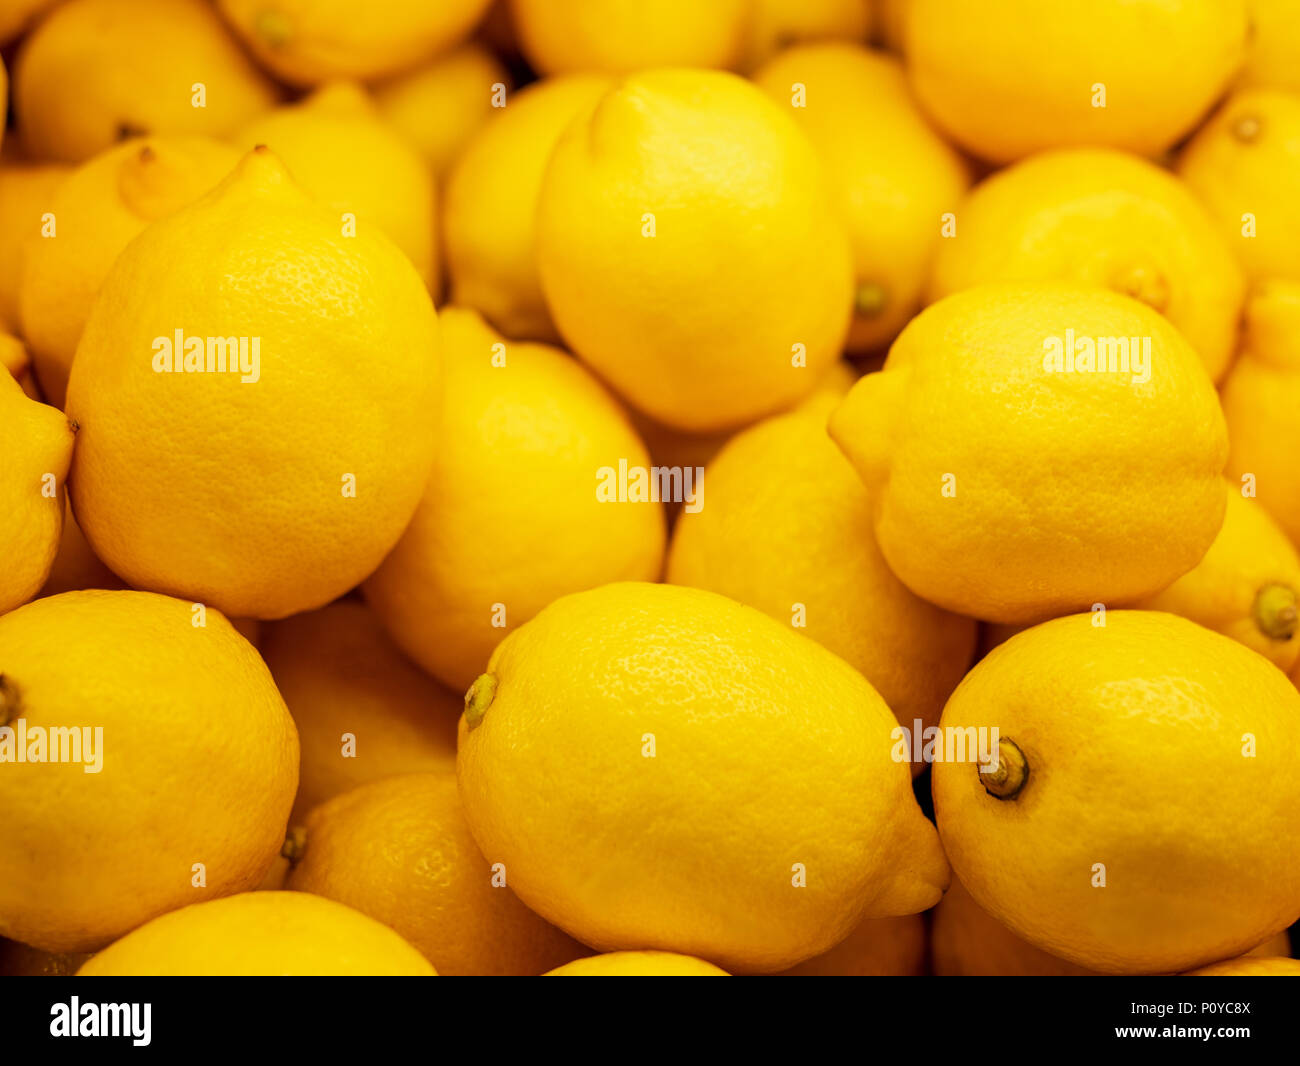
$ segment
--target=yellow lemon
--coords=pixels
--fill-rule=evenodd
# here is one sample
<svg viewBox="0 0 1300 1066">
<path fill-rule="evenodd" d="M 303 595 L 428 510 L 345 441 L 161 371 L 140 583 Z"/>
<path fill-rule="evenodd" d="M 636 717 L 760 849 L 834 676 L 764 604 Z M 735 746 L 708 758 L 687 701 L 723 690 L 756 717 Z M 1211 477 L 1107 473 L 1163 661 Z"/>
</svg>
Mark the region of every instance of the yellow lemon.
<svg viewBox="0 0 1300 1066">
<path fill-rule="evenodd" d="M 437 292 L 437 261 L 435 249 L 436 192 L 431 170 L 412 145 L 384 122 L 366 92 L 354 83 L 338 82 L 319 89 L 302 102 L 261 115 L 234 137 L 244 150 L 265 144 L 281 159 L 299 185 L 335 214 L 338 232 L 350 232 L 376 226 L 406 254 L 429 289 Z"/>
<path fill-rule="evenodd" d="M 270 891 L 245 893 L 218 900 L 195 903 L 150 921 L 95 955 L 80 968 L 78 976 L 437 976 L 432 966 L 393 930 L 342 904 L 306 893 Z"/>
<path fill-rule="evenodd" d="M 538 913 L 597 950 L 662 949 L 700 956 L 732 971 L 779 971 L 832 948 L 864 918 L 912 914 L 937 902 L 949 876 L 934 830 L 914 801 L 907 767 L 890 755 L 894 715 L 861 675 L 823 647 L 754 610 L 709 592 L 670 585 L 620 583 L 560 598 L 502 643 L 468 693 L 457 763 L 468 826 L 488 861 L 503 863 L 518 896 Z"/>
<path fill-rule="evenodd" d="M 1226 371 L 1237 341 L 1237 325 L 1245 294 L 1245 279 L 1226 243 L 1198 200 L 1175 176 L 1143 159 L 1110 149 L 1078 148 L 1041 153 L 999 172 L 980 184 L 959 207 L 954 235 L 939 242 L 927 290 L 930 301 L 986 281 L 1068 280 L 1103 287 L 1134 297 L 1166 316 L 1199 352 L 1212 379 L 1217 381 Z"/>
<path fill-rule="evenodd" d="M 68 379 L 78 342 L 103 281 L 122 250 L 151 222 L 180 210 L 216 186 L 237 164 L 240 153 L 222 142 L 198 137 L 150 138 L 113 146 L 76 169 L 56 190 L 42 210 L 53 216 L 51 220 L 33 219 L 25 246 L 19 300 L 22 329 L 31 350 L 37 377 L 46 396 L 57 406 L 64 406 Z"/>
<path fill-rule="evenodd" d="M 547 160 L 562 132 L 579 114 L 588 113 L 613 82 L 599 75 L 569 75 L 544 79 L 523 89 L 473 137 L 448 176 L 442 222 L 453 302 L 476 309 L 508 337 L 550 341 L 559 340 L 544 298 L 536 260 L 536 208 Z"/>
<path fill-rule="evenodd" d="M 790 46 L 817 41 L 836 40 L 866 43 L 873 30 L 874 0 L 754 0 L 742 70 L 753 70 Z"/>
<path fill-rule="evenodd" d="M 751 0 L 623 0 L 566 0 L 565 4 L 546 0 L 511 0 L 511 12 L 520 47 L 533 68 L 543 75 L 588 71 L 623 73 L 654 67 L 732 67 L 740 61 L 746 42 Z"/>
<path fill-rule="evenodd" d="M 1289 843 L 1300 790 L 1300 752 L 1293 740 L 1300 725 L 1300 695 L 1277 668 L 1244 645 L 1171 614 L 1141 611 L 1110 611 L 1101 627 L 1089 613 L 1056 619 L 1014 636 L 975 667 L 944 708 L 943 730 L 998 729 L 997 768 L 989 773 L 973 762 L 935 762 L 932 782 L 939 830 L 953 869 L 979 905 L 1025 940 L 1078 965 L 1106 972 L 1166 974 L 1247 951 L 1300 917 L 1300 855 Z"/>
<path fill-rule="evenodd" d="M 550 971 L 544 976 L 569 976 L 592 977 L 619 976 L 655 977 L 662 976 L 729 976 L 727 972 L 700 958 L 660 951 L 620 951 L 579 959 Z"/>
<path fill-rule="evenodd" d="M 1227 456 L 1226 434 L 1216 395 L 1196 353 L 1167 320 L 1136 300 L 1112 292 L 1068 283 L 998 284 L 967 289 L 930 306 L 901 333 L 882 371 L 862 378 L 830 419 L 829 430 L 872 494 L 875 532 L 889 566 L 914 593 L 950 610 L 995 622 L 1020 623 L 1153 594 L 1192 568 L 1210 546 L 1222 521 L 1225 500 L 1220 476 Z"/>
<path fill-rule="evenodd" d="M 1222 387 L 1222 402 L 1231 444 L 1227 470 L 1232 480 L 1253 488 L 1259 501 L 1296 547 L 1300 547 L 1300 465 L 1296 461 L 1296 420 L 1300 405 L 1300 282 L 1273 282 L 1260 285 L 1247 305 L 1242 351 Z"/>
<path fill-rule="evenodd" d="M 1243 497 L 1240 486 L 1226 485 L 1227 505 L 1221 530 L 1198 565 L 1166 589 L 1135 606 L 1177 614 L 1243 643 L 1273 661 L 1282 671 L 1290 671 L 1300 655 L 1300 554 L 1257 500 Z"/>
<path fill-rule="evenodd" d="M 919 976 L 924 973 L 926 956 L 926 936 L 925 919 L 920 914 L 864 921 L 837 946 L 822 954 L 782 972 L 776 976 Z"/>
<path fill-rule="evenodd" d="M 910 79 L 919 101 L 940 127 L 963 147 L 993 162 L 1006 163 L 1045 148 L 1102 144 L 1150 156 L 1159 153 L 1192 129 L 1234 76 L 1245 55 L 1248 26 L 1245 0 L 1096 0 L 1046 5 L 1037 0 L 908 0 L 903 11 L 903 43 Z"/>
<path fill-rule="evenodd" d="M 0 7 L 0 45 L 5 45 L 20 35 L 39 17 L 58 0 L 6 0 Z"/>
<path fill-rule="evenodd" d="M 0 557 L 5 561 L 0 571 L 0 613 L 13 609 L 34 597 L 48 576 L 59 546 L 64 512 L 64 482 L 72 456 L 75 429 L 60 412 L 25 395 L 17 381 L 7 373 L 0 373 L 0 500 Z M 0 671 L 8 668 L 1 662 Z"/>
<path fill-rule="evenodd" d="M 1246 956 L 1217 963 L 1190 972 L 1184 975 L 1221 977 L 1228 976 L 1300 976 L 1300 960 L 1282 957 L 1265 958 Z"/>
<path fill-rule="evenodd" d="M 391 927 L 415 947 L 445 976 L 536 976 L 581 955 L 587 950 L 524 906 L 508 887 L 509 869 L 494 868 L 478 850 L 462 816 L 454 772 L 409 774 L 370 783 L 330 800 L 312 813 L 286 887 L 337 900 Z"/>
<path fill-rule="evenodd" d="M 0 885 L 0 934 L 49 951 L 93 951 L 150 918 L 200 898 L 240 892 L 256 886 L 281 846 L 297 780 L 298 742 L 292 721 L 258 652 L 216 611 L 208 610 L 198 626 L 191 603 L 140 591 L 84 591 L 40 599 L 0 618 L 0 720 L 15 731 L 3 740 L 6 767 L 0 775 L 0 864 L 7 873 Z M 15 761 L 25 739 L 26 762 Z"/>
<path fill-rule="evenodd" d="M 472 312 L 450 308 L 441 317 L 446 378 L 440 419 L 428 433 L 436 442 L 436 459 L 420 506 L 400 541 L 364 586 L 364 594 L 401 649 L 440 680 L 462 691 L 485 667 L 499 641 L 558 596 L 618 580 L 657 580 L 661 569 L 666 531 L 662 506 L 618 493 L 619 469 L 649 471 L 647 452 L 618 406 L 581 365 L 557 349 L 529 343 L 505 343 Z M 602 498 L 602 485 L 613 489 Z"/>
<path fill-rule="evenodd" d="M 152 224 L 122 253 L 107 276 L 77 351 L 67 408 L 81 429 L 71 482 L 77 520 L 96 554 L 131 584 L 206 602 L 238 617 L 276 618 L 323 605 L 353 587 L 377 566 L 411 518 L 429 472 L 435 441 L 427 423 L 438 397 L 437 327 L 428 294 L 411 264 L 382 234 L 362 227 L 353 238 L 340 236 L 335 213 L 308 200 L 269 149 L 252 151 L 217 189 L 192 206 Z"/>
<path fill-rule="evenodd" d="M 538 257 L 543 287 L 555 323 L 574 351 L 639 409 L 664 423 L 692 431 L 718 430 L 788 407 L 810 392 L 840 353 L 852 306 L 852 269 L 848 240 L 815 152 L 789 115 L 751 84 L 731 74 L 698 70 L 662 70 L 629 77 L 603 97 L 589 117 L 570 126 L 551 155 L 538 204 Z"/>
<path fill-rule="evenodd" d="M 436 177 L 444 175 L 476 132 L 493 114 L 498 91 L 504 101 L 512 83 L 510 75 L 492 51 L 475 42 L 469 42 L 421 67 L 385 80 L 371 87 L 374 101 L 385 121 L 408 138 L 424 158 Z"/>
<path fill-rule="evenodd" d="M 485 12 L 491 0 L 390 0 L 378 5 L 359 5 L 348 0 L 218 0 L 218 7 L 259 61 L 283 80 L 296 85 L 312 85 L 339 78 L 372 79 L 400 72 L 456 45 L 468 36 Z"/>
<path fill-rule="evenodd" d="M 1271 89 L 1250 89 L 1234 94 L 1194 136 L 1180 155 L 1176 171 L 1202 200 L 1251 280 L 1257 283 L 1277 279 L 1300 281 L 1300 259 L 1295 250 L 1300 241 L 1300 206 L 1294 193 L 1300 182 L 1300 95 Z"/>
<path fill-rule="evenodd" d="M 0 161 L 0 329 L 15 330 L 19 324 L 19 291 L 22 266 L 28 241 L 39 236 L 44 215 L 53 211 L 55 191 L 71 171 L 62 164 L 32 164 L 6 158 Z"/>
<path fill-rule="evenodd" d="M 1247 56 L 1240 80 L 1245 85 L 1282 89 L 1300 93 L 1300 21 L 1296 17 L 1295 0 L 1247 0 L 1252 29 Z"/>
<path fill-rule="evenodd" d="M 50 13 L 25 40 L 19 52 L 14 76 L 18 131 L 33 159 L 78 163 L 102 151 L 125 136 L 146 134 L 222 136 L 276 101 L 277 90 L 249 61 L 205 0 L 67 0 Z"/>
<path fill-rule="evenodd" d="M 913 595 L 891 571 L 871 533 L 871 499 L 852 467 L 825 433 L 825 417 L 837 398 L 827 395 L 819 409 L 770 418 L 730 440 L 704 471 L 705 496 L 699 509 L 688 507 L 677 517 L 666 576 L 673 583 L 708 589 L 756 608 L 821 643 L 863 674 L 908 729 L 920 718 L 926 727 L 937 723 L 945 700 L 967 671 L 976 643 L 975 621 L 949 613 Z"/>
<path fill-rule="evenodd" d="M 297 726 L 301 748 L 299 786 L 292 818 L 296 824 L 321 803 L 352 788 L 385 777 L 419 771 L 454 768 L 456 753 L 456 722 L 463 705 L 462 698 L 439 685 L 400 654 L 370 610 L 357 600 L 345 600 L 265 626 L 260 649 Z"/>
</svg>

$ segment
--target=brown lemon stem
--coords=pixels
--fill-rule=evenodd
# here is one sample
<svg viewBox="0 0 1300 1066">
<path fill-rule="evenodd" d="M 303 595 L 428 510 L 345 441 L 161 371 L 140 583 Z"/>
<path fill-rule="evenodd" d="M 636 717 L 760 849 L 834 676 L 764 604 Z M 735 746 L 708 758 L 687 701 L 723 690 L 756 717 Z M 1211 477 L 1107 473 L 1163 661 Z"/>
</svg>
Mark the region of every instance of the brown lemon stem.
<svg viewBox="0 0 1300 1066">
<path fill-rule="evenodd" d="M 880 314 L 886 306 L 887 300 L 887 295 L 883 286 L 874 282 L 864 282 L 859 284 L 855 292 L 854 303 L 856 313 L 864 317 L 874 317 Z"/>
<path fill-rule="evenodd" d="M 1023 789 L 1028 780 L 1030 769 L 1025 755 L 1013 741 L 1001 737 L 997 743 L 996 757 L 998 761 L 995 768 L 986 772 L 977 764 L 980 779 L 988 793 L 1001 800 L 1014 799 Z"/>
<path fill-rule="evenodd" d="M 1300 598 L 1292 587 L 1278 583 L 1272 583 L 1262 586 L 1256 596 L 1253 607 L 1253 615 L 1259 630 L 1271 639 L 1287 642 L 1294 636 L 1300 623 Z"/>
<path fill-rule="evenodd" d="M 468 729 L 473 730 L 479 725 L 494 698 L 497 686 L 497 680 L 494 674 L 486 673 L 477 678 L 470 687 L 465 696 L 465 716 Z"/>
<path fill-rule="evenodd" d="M 4 674 L 0 674 L 0 727 L 6 726 L 18 717 L 20 702 L 19 691 L 16 682 Z"/>
<path fill-rule="evenodd" d="M 293 826 L 288 829 L 280 854 L 293 865 L 300 861 L 306 850 L 307 836 L 305 827 Z"/>
</svg>

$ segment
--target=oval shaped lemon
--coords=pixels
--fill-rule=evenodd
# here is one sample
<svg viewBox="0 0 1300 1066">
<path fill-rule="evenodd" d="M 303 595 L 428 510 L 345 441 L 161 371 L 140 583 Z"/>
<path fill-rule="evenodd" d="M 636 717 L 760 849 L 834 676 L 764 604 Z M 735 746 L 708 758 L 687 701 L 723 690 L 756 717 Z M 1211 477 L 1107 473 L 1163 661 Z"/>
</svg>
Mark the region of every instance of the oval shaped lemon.
<svg viewBox="0 0 1300 1066">
<path fill-rule="evenodd" d="M 651 977 L 668 976 L 728 976 L 727 972 L 702 959 L 668 952 L 650 951 L 622 951 L 579 959 L 551 971 L 544 976 L 577 976 L 586 977 L 631 976 Z"/>
</svg>

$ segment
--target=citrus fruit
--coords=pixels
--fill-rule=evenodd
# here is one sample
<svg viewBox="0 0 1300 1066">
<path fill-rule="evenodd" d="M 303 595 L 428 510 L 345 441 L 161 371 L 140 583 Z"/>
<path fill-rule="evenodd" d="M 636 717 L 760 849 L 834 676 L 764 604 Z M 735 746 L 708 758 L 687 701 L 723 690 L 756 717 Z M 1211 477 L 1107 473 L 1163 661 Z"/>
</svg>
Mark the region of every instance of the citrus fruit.
<svg viewBox="0 0 1300 1066">
<path fill-rule="evenodd" d="M 190 603 L 142 591 L 83 591 L 42 598 L 0 618 L 0 719 L 27 738 L 28 761 L 16 762 L 12 751 L 0 779 L 0 862 L 7 874 L 0 886 L 0 934 L 49 951 L 92 951 L 159 914 L 202 898 L 244 891 L 256 885 L 280 848 L 297 779 L 298 742 L 292 721 L 258 652 L 214 609 L 199 617 Z M 45 761 L 32 760 L 40 737 Z"/>
<path fill-rule="evenodd" d="M 192 904 L 147 922 L 94 956 L 79 969 L 78 976 L 436 976 L 436 972 L 418 952 L 391 929 L 339 903 L 306 893 L 268 891 L 245 893 L 217 900 Z"/>
<path fill-rule="evenodd" d="M 0 329 L 16 329 L 19 322 L 18 298 L 22 264 L 28 239 L 39 235 L 44 215 L 53 209 L 54 191 L 70 172 L 68 167 L 60 164 L 35 164 L 4 158 L 0 163 Z"/>
<path fill-rule="evenodd" d="M 1252 27 L 1246 61 L 1239 80 L 1244 85 L 1282 89 L 1300 94 L 1300 23 L 1297 19 L 1293 0 L 1247 0 Z"/>
<path fill-rule="evenodd" d="M 621 951 L 578 959 L 551 971 L 544 976 L 608 977 L 613 976 L 728 976 L 727 972 L 700 958 L 660 951 Z"/>
<path fill-rule="evenodd" d="M 580 114 L 588 112 L 613 82 L 599 75 L 571 75 L 548 78 L 530 85 L 512 97 L 508 106 L 491 117 L 470 141 L 449 173 L 442 222 L 453 302 L 479 311 L 506 336 L 537 340 L 559 340 L 543 295 L 536 259 L 536 206 L 547 161 L 561 133 Z"/>
<path fill-rule="evenodd" d="M 915 594 L 953 611 L 996 622 L 1026 622 L 1153 594 L 1195 566 L 1217 534 L 1226 504 L 1220 477 L 1227 455 L 1226 433 L 1217 397 L 1196 353 L 1168 321 L 1142 303 L 1117 293 L 1066 283 L 1000 283 L 970 288 L 933 304 L 910 323 L 895 343 L 882 371 L 861 379 L 830 419 L 829 433 L 849 458 L 872 495 L 876 535 L 888 565 Z M 1064 359 L 1067 346 L 1079 362 Z"/>
<path fill-rule="evenodd" d="M 1102 626 L 1091 613 L 1055 619 L 1012 637 L 973 669 L 944 708 L 943 729 L 998 728 L 998 770 L 986 774 L 972 762 L 935 762 L 932 779 L 938 828 L 954 871 L 979 905 L 1033 945 L 1081 966 L 1105 972 L 1168 974 L 1248 951 L 1300 917 L 1300 856 L 1288 845 L 1292 813 L 1300 797 L 1300 753 L 1293 740 L 1300 723 L 1300 695 L 1276 667 L 1244 645 L 1174 615 L 1142 611 L 1109 611 Z"/>
<path fill-rule="evenodd" d="M 236 166 L 240 153 L 222 142 L 203 137 L 149 137 L 114 146 L 82 164 L 59 184 L 40 212 L 54 216 L 48 227 L 34 217 L 23 250 L 24 260 L 18 299 L 22 329 L 32 352 L 37 378 L 50 402 L 61 407 L 65 404 L 67 383 L 79 339 L 103 281 L 120 253 L 150 222 L 178 211 L 215 187 Z"/>
<path fill-rule="evenodd" d="M 463 805 L 471 831 L 485 856 L 506 866 L 512 887 L 533 910 L 598 950 L 661 949 L 700 956 L 730 971 L 779 971 L 834 947 L 861 919 L 914 913 L 938 901 L 948 874 L 933 828 L 913 801 L 907 767 L 891 758 L 893 714 L 859 674 L 828 650 L 753 609 L 709 592 L 670 585 L 618 583 L 560 598 L 498 646 L 487 670 L 468 691 L 457 762 Z"/>
<path fill-rule="evenodd" d="M 919 101 L 940 127 L 961 146 L 993 162 L 1006 163 L 1047 147 L 1105 145 L 1147 155 L 1158 154 L 1190 130 L 1224 90 L 1244 59 L 1248 26 L 1245 0 L 1095 0 L 1046 6 L 1035 0 L 908 0 L 903 11 L 903 44 L 911 83 Z"/>
<path fill-rule="evenodd" d="M 945 213 L 955 212 L 970 177 L 962 157 L 931 129 L 910 96 L 900 61 L 850 43 L 824 43 L 791 47 L 754 74 L 756 83 L 790 112 L 814 144 L 826 168 L 851 236 L 855 274 L 854 314 L 846 346 L 853 351 L 875 348 L 890 342 L 919 306 L 927 268 L 940 238 Z"/>
<path fill-rule="evenodd" d="M 441 315 L 445 380 L 440 419 L 426 433 L 436 442 L 434 467 L 416 514 L 395 547 L 363 587 L 366 598 L 404 652 L 439 679 L 462 692 L 482 672 L 499 641 L 558 596 L 618 580 L 655 580 L 660 574 L 665 538 L 663 509 L 657 502 L 600 498 L 602 468 L 613 478 L 624 461 L 630 469 L 649 470 L 648 455 L 619 407 L 581 365 L 557 349 L 531 343 L 504 343 L 475 313 L 453 307 Z"/>
<path fill-rule="evenodd" d="M 1105 148 L 1070 148 L 1040 153 L 994 174 L 976 187 L 960 207 L 954 237 L 940 241 L 927 288 L 930 301 L 983 282 L 1069 280 L 1111 289 L 1142 301 L 1168 318 L 1200 354 L 1211 377 L 1217 381 L 1226 371 L 1237 340 L 1237 326 L 1245 294 L 1245 280 L 1228 247 L 1196 197 L 1170 173 L 1136 156 Z"/>
<path fill-rule="evenodd" d="M 131 584 L 197 599 L 239 617 L 276 618 L 322 605 L 353 587 L 377 566 L 410 519 L 428 476 L 435 442 L 427 423 L 438 396 L 437 333 L 430 297 L 408 260 L 381 234 L 362 227 L 353 237 L 341 236 L 335 213 L 307 199 L 269 149 L 251 151 L 220 186 L 195 204 L 149 226 L 119 257 L 105 281 L 79 346 L 69 389 L 68 411 L 81 428 L 71 481 L 77 519 L 96 555 Z M 167 371 L 174 348 L 184 372 Z"/>
<path fill-rule="evenodd" d="M 1192 971 L 1184 975 L 1221 977 L 1228 976 L 1300 976 L 1300 960 L 1282 957 L 1266 958 L 1243 956 L 1238 958 L 1217 963 Z"/>
<path fill-rule="evenodd" d="M 919 976 L 924 973 L 926 954 L 926 931 L 924 918 L 920 915 L 908 915 L 893 918 L 869 919 L 862 922 L 839 944 L 828 951 L 782 972 L 776 976 Z"/>
<path fill-rule="evenodd" d="M 509 873 L 480 854 L 462 816 L 454 772 L 407 774 L 372 782 L 333 798 L 315 810 L 307 821 L 302 846 L 286 886 L 337 900 L 395 929 L 445 976 L 536 976 L 584 953 L 586 949 L 524 906 L 509 888 Z"/>
<path fill-rule="evenodd" d="M 847 238 L 813 148 L 789 115 L 754 86 L 732 74 L 700 70 L 659 70 L 628 77 L 603 97 L 588 117 L 569 126 L 550 157 L 538 205 L 538 260 L 544 292 L 556 325 L 573 350 L 642 412 L 677 428 L 701 432 L 739 424 L 789 406 L 808 393 L 838 355 L 851 314 L 852 269 Z"/>
<path fill-rule="evenodd" d="M 741 69 L 752 71 L 788 47 L 820 41 L 838 40 L 865 43 L 873 30 L 874 0 L 755 0 L 750 18 L 747 42 Z"/>
<path fill-rule="evenodd" d="M 291 821 L 298 825 L 318 804 L 360 785 L 392 775 L 435 769 L 454 770 L 456 750 L 456 722 L 463 705 L 461 695 L 451 693 L 419 670 L 397 650 L 371 611 L 357 600 L 344 600 L 267 625 L 261 644 L 262 654 L 298 728 L 301 750 L 299 785 Z"/>
<path fill-rule="evenodd" d="M 205 0 L 66 0 L 41 21 L 20 47 L 14 74 L 17 128 L 32 159 L 79 163 L 129 135 L 223 135 L 276 101 L 277 90 L 249 61 Z"/>
</svg>

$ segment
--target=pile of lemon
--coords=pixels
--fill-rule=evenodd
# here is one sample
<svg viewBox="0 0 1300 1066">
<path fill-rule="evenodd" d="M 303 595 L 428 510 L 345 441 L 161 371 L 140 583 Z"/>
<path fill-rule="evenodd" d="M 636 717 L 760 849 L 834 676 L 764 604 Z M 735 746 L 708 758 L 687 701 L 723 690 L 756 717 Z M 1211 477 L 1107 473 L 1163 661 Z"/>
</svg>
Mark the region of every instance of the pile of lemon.
<svg viewBox="0 0 1300 1066">
<path fill-rule="evenodd" d="M 0 972 L 64 974 L 1298 974 L 1285 936 L 1300 910 L 1300 20 L 1288 0 L 372 0 L 2 0 L 0 96 L 11 108 L 0 168 L 0 656 Z"/>
</svg>

